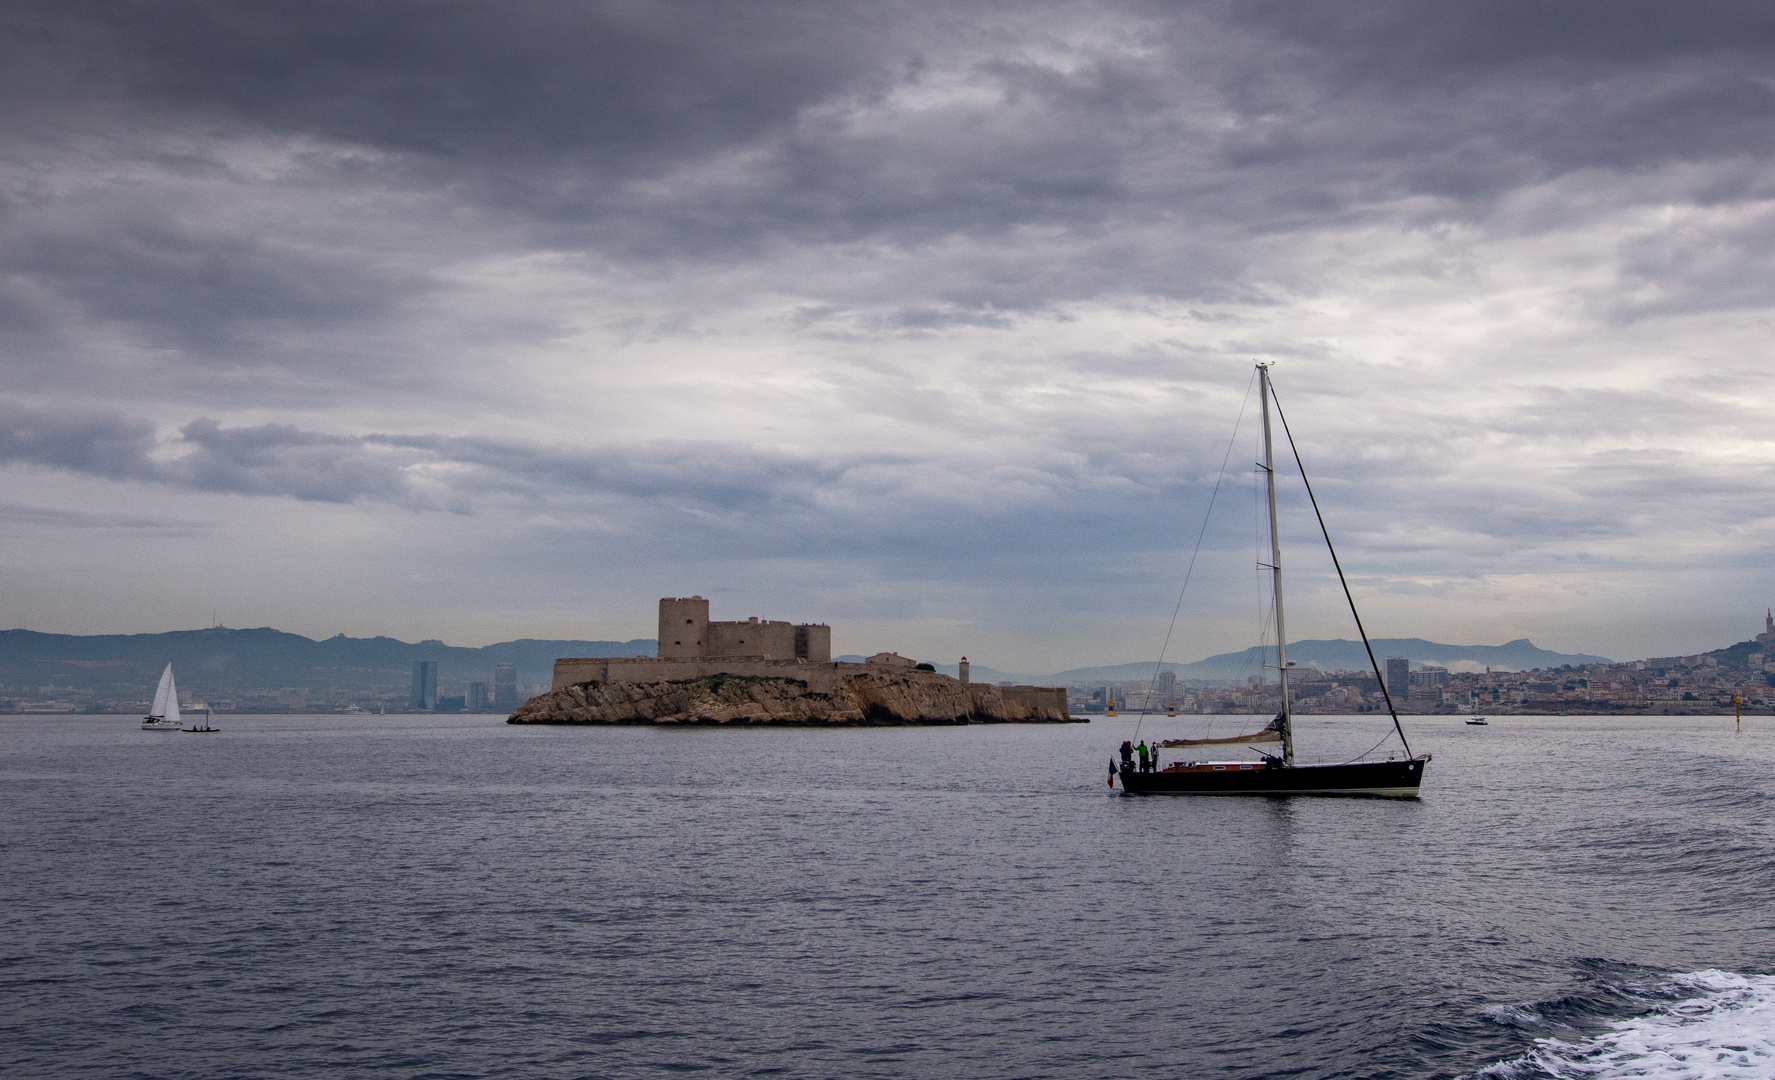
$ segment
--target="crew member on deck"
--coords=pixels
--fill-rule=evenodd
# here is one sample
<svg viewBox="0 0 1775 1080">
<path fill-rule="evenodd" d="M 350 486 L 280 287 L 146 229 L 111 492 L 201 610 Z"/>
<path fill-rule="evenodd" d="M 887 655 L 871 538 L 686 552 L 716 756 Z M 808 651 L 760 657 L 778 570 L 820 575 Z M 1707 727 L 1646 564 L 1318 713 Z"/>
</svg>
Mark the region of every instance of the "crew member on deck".
<svg viewBox="0 0 1775 1080">
<path fill-rule="evenodd" d="M 1139 759 L 1139 770 L 1143 773 L 1150 771 L 1150 762 L 1148 749 L 1143 739 L 1136 747 L 1136 752 Z"/>
<path fill-rule="evenodd" d="M 1133 748 L 1132 743 L 1128 740 L 1124 740 L 1120 747 L 1120 755 L 1124 768 L 1131 768 L 1133 753 Z"/>
</svg>

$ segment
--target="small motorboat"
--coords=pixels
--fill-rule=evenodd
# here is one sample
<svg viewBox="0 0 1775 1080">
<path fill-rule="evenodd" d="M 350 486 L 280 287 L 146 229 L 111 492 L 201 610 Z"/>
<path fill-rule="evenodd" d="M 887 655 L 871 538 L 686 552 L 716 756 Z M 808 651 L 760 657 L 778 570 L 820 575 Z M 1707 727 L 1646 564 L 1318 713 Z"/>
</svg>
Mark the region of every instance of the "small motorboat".
<svg viewBox="0 0 1775 1080">
<path fill-rule="evenodd" d="M 180 729 L 182 733 L 215 733 L 221 730 L 210 726 L 210 709 L 205 705 L 196 707 L 203 710 L 204 718 L 201 724 L 194 724 L 190 727 Z"/>
<path fill-rule="evenodd" d="M 1488 722 L 1487 717 L 1474 715 L 1464 722 L 1469 725 L 1478 726 L 1487 726 Z"/>
</svg>

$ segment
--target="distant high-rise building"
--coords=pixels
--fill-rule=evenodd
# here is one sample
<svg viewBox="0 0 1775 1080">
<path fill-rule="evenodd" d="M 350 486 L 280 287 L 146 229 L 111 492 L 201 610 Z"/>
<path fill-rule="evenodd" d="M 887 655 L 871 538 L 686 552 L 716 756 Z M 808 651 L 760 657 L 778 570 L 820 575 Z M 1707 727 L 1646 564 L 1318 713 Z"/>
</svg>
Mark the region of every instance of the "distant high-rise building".
<svg viewBox="0 0 1775 1080">
<path fill-rule="evenodd" d="M 1387 658 L 1386 665 L 1386 692 L 1397 702 L 1407 700 L 1410 689 L 1410 663 L 1408 658 Z"/>
<path fill-rule="evenodd" d="M 466 696 L 467 701 L 466 708 L 472 712 L 478 712 L 487 711 L 491 705 L 491 695 L 489 683 L 477 681 L 469 683 Z"/>
<path fill-rule="evenodd" d="M 495 709 L 514 710 L 519 706 L 517 683 L 517 669 L 515 663 L 500 663 L 495 665 L 494 671 L 492 704 Z"/>
<path fill-rule="evenodd" d="M 436 661 L 415 661 L 412 665 L 411 690 L 409 704 L 411 708 L 429 710 L 436 709 L 438 696 L 437 685 L 438 665 Z"/>
<path fill-rule="evenodd" d="M 1175 699 L 1176 672 L 1166 669 L 1159 673 L 1157 681 L 1157 689 L 1163 700 L 1169 702 Z"/>
<path fill-rule="evenodd" d="M 1409 684 L 1414 687 L 1431 687 L 1439 689 L 1446 683 L 1448 673 L 1446 667 L 1427 665 L 1414 672 L 1410 673 L 1408 679 Z"/>
<path fill-rule="evenodd" d="M 1409 701 L 1415 706 L 1421 707 L 1433 705 L 1440 702 L 1448 674 L 1446 668 L 1432 665 L 1427 665 L 1409 674 Z"/>
</svg>

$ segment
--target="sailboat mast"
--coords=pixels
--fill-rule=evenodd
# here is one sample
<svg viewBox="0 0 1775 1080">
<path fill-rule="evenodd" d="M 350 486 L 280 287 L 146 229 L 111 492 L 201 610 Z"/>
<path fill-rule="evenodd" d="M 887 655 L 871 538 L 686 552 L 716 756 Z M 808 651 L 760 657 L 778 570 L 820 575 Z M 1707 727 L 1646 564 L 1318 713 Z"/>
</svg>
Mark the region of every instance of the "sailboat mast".
<svg viewBox="0 0 1775 1080">
<path fill-rule="evenodd" d="M 1273 591 L 1277 640 L 1277 661 L 1281 704 L 1278 718 L 1283 745 L 1283 761 L 1287 766 L 1295 763 L 1290 710 L 1282 579 L 1270 415 L 1270 388 L 1267 363 L 1256 365 L 1260 374 L 1260 390 L 1264 452 L 1263 466 L 1266 476 L 1272 561 Z"/>
</svg>

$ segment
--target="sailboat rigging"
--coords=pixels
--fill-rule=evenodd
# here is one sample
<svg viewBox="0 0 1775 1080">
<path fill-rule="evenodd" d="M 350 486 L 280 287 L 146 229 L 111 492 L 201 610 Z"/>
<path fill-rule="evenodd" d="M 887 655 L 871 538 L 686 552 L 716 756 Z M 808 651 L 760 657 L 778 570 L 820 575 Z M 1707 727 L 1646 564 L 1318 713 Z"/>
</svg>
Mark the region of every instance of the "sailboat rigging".
<svg viewBox="0 0 1775 1080">
<path fill-rule="evenodd" d="M 1360 795 L 1417 798 L 1429 755 L 1413 755 L 1379 669 L 1296 446 L 1270 381 L 1269 364 L 1257 366 L 1262 414 L 1263 460 L 1259 465 L 1265 473 L 1270 545 L 1268 568 L 1271 573 L 1280 705 L 1277 716 L 1261 732 L 1221 739 L 1178 739 L 1156 742 L 1155 749 L 1238 744 L 1279 744 L 1280 754 L 1261 754 L 1261 762 L 1221 761 L 1186 761 L 1142 771 L 1124 758 L 1119 778 L 1127 794 Z M 1290 663 L 1287 659 L 1282 573 L 1271 418 L 1272 401 L 1301 476 L 1394 725 L 1407 756 L 1405 760 L 1355 761 L 1333 764 L 1301 764 L 1296 762 L 1289 688 Z"/>
</svg>

